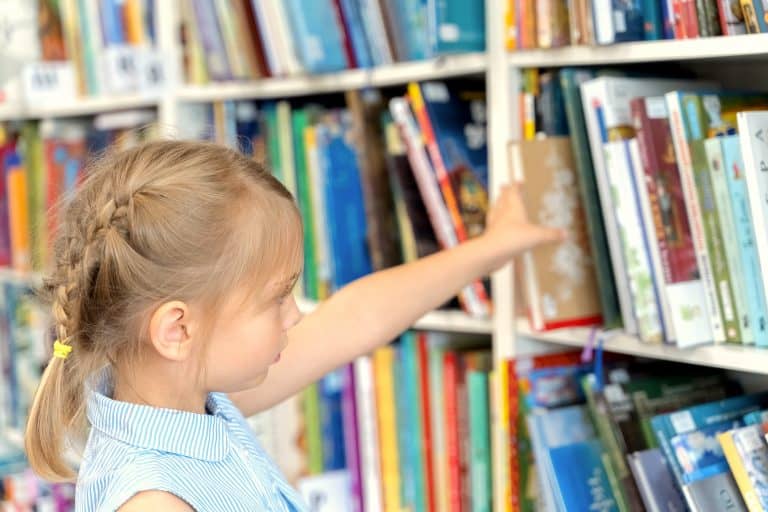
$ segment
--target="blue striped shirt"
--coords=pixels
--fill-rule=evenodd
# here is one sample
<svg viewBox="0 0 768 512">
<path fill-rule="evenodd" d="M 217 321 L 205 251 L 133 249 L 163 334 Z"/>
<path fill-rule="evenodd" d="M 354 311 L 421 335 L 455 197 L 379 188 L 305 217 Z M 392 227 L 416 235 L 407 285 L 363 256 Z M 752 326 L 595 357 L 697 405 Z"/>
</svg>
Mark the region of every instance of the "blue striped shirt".
<svg viewBox="0 0 768 512">
<path fill-rule="evenodd" d="M 197 511 L 246 511 L 263 510 L 289 512 L 301 512 L 306 510 L 300 496 L 285 480 L 278 469 L 262 449 L 240 412 L 224 394 L 210 393 L 207 403 L 207 415 L 116 401 L 110 398 L 112 385 L 109 372 L 104 370 L 88 390 L 87 414 L 91 427 L 78 477 L 76 493 L 76 512 L 114 511 L 138 492 L 152 490 L 169 492 L 181 498 Z"/>
</svg>

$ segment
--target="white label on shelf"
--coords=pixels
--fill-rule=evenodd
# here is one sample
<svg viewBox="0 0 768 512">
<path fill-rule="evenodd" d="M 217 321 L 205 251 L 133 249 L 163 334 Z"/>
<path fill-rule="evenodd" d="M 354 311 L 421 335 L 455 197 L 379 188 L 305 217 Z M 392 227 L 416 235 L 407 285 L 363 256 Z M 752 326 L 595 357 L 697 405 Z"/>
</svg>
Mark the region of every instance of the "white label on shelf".
<svg viewBox="0 0 768 512">
<path fill-rule="evenodd" d="M 138 53 L 138 59 L 139 79 L 138 90 L 142 93 L 150 95 L 160 95 L 167 83 L 167 76 L 165 62 L 170 62 L 170 59 L 163 59 L 161 52 L 153 49 L 147 49 Z"/>
<path fill-rule="evenodd" d="M 670 414 L 670 420 L 676 434 L 680 434 L 692 431 L 696 429 L 696 426 L 694 420 L 690 411 L 681 411 Z"/>
<path fill-rule="evenodd" d="M 142 80 L 141 65 L 142 58 L 141 55 L 142 49 L 127 45 L 117 45 L 105 48 L 104 52 L 102 56 L 103 60 L 104 75 L 107 81 L 107 91 L 112 94 L 126 94 L 135 92 L 138 90 Z"/>
<path fill-rule="evenodd" d="M 298 483 L 299 490 L 306 503 L 308 503 L 310 512 L 348 512 L 352 510 L 350 493 L 351 489 L 349 474 L 346 470 L 329 472 L 301 479 Z"/>
<path fill-rule="evenodd" d="M 77 96 L 75 73 L 74 67 L 70 61 L 50 61 L 48 62 L 35 62 L 26 65 L 23 71 L 23 87 L 25 99 L 28 105 L 38 106 L 73 102 Z"/>
</svg>

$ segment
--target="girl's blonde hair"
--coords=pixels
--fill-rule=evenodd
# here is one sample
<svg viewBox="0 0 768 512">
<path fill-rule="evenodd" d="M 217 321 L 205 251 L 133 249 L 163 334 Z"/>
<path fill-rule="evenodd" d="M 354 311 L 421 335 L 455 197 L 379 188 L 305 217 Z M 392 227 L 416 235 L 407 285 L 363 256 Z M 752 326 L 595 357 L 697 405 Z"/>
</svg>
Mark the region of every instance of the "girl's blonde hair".
<svg viewBox="0 0 768 512">
<path fill-rule="evenodd" d="M 194 302 L 214 310 L 232 291 L 247 283 L 257 292 L 279 271 L 293 272 L 301 266 L 301 218 L 289 192 L 258 163 L 224 147 L 200 142 L 158 141 L 99 158 L 64 211 L 54 247 L 55 263 L 43 289 L 52 306 L 58 339 L 74 348 L 68 359 L 52 358 L 44 373 L 31 410 L 25 437 L 26 452 L 33 470 L 50 481 L 71 480 L 75 475 L 63 456 L 69 439 L 85 433 L 85 383 L 96 372 L 109 364 L 116 365 L 138 355 L 151 310 L 169 299 Z"/>
</svg>

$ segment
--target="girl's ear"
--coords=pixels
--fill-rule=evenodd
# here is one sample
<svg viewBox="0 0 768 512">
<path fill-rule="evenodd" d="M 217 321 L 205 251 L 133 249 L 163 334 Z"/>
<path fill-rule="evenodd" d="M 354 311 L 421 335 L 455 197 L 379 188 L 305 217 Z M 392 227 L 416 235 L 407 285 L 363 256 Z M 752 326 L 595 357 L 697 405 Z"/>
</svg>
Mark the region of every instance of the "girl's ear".
<svg viewBox="0 0 768 512">
<path fill-rule="evenodd" d="M 170 301 L 159 306 L 152 315 L 149 326 L 150 344 L 160 356 L 172 361 L 186 361 L 192 353 L 193 345 L 192 341 L 191 318 L 190 309 L 186 303 L 179 301 Z"/>
</svg>

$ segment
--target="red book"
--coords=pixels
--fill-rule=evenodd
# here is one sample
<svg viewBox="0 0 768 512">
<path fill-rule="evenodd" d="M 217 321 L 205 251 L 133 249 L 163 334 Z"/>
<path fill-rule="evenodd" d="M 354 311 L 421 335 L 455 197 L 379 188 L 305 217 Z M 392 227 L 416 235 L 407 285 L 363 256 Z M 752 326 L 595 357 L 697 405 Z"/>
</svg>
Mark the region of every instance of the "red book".
<svg viewBox="0 0 768 512">
<path fill-rule="evenodd" d="M 462 512 L 460 456 L 460 441 L 458 427 L 458 359 L 456 352 L 446 352 L 443 357 L 443 368 L 446 432 L 446 442 L 448 473 L 449 497 L 449 512 Z"/>
<path fill-rule="evenodd" d="M 420 388 L 423 422 L 422 443 L 424 459 L 425 489 L 426 493 L 427 509 L 431 512 L 436 510 L 436 492 L 434 483 L 435 477 L 432 455 L 432 434 L 430 388 L 429 383 L 428 338 L 427 333 L 422 332 L 418 334 L 418 352 Z"/>
</svg>

